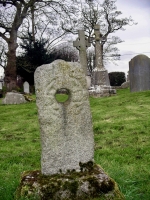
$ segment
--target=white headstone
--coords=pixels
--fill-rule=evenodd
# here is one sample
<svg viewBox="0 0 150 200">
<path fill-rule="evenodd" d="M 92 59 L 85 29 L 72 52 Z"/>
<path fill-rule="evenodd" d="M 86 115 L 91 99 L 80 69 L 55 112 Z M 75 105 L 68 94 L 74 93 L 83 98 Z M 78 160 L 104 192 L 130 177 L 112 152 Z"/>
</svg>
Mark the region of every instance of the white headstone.
<svg viewBox="0 0 150 200">
<path fill-rule="evenodd" d="M 2 86 L 3 88 L 2 82 L 0 82 L 0 90 L 2 90 Z"/>
<path fill-rule="evenodd" d="M 28 93 L 29 94 L 30 93 L 29 88 L 30 87 L 28 82 L 24 82 L 23 86 L 24 90 L 24 93 Z"/>
</svg>

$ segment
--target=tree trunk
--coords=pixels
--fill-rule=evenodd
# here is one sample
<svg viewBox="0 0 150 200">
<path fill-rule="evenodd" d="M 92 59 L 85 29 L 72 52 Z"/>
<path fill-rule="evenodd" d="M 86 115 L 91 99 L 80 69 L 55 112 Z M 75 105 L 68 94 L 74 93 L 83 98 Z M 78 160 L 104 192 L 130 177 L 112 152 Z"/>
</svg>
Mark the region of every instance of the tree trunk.
<svg viewBox="0 0 150 200">
<path fill-rule="evenodd" d="M 17 82 L 16 65 L 16 53 L 17 45 L 16 40 L 12 40 L 14 41 L 9 41 L 8 44 L 7 61 L 7 65 L 5 71 L 5 76 L 4 80 L 7 92 L 8 91 L 12 91 L 13 89 L 16 90 L 17 86 Z"/>
</svg>

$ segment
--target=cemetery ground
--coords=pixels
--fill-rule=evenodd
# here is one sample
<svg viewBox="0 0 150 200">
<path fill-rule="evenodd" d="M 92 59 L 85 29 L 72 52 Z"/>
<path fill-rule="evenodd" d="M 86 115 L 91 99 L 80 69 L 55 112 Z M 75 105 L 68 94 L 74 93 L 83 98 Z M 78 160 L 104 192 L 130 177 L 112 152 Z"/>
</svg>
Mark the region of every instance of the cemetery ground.
<svg viewBox="0 0 150 200">
<path fill-rule="evenodd" d="M 104 170 L 117 182 L 121 191 L 124 195 L 126 200 L 150 200 L 150 194 L 150 145 L 150 91 L 131 93 L 127 88 L 122 90 L 118 90 L 116 96 L 99 98 L 94 98 L 90 97 L 90 101 L 93 120 L 93 126 L 95 138 L 95 162 L 101 165 Z M 0 104 L 0 199 L 5 200 L 13 200 L 15 191 L 20 181 L 20 176 L 23 171 L 30 170 L 40 169 L 40 136 L 37 112 L 36 103 L 34 102 L 17 105 L 4 105 Z"/>
</svg>

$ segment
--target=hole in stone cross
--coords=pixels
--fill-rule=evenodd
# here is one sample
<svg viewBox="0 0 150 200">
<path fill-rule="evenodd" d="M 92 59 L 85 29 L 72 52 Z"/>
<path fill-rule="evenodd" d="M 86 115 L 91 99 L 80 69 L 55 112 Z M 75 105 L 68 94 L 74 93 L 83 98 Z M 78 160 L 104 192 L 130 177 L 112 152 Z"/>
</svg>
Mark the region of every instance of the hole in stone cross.
<svg viewBox="0 0 150 200">
<path fill-rule="evenodd" d="M 61 103 L 65 103 L 69 98 L 70 97 L 70 93 L 68 89 L 64 88 L 60 88 L 62 89 L 58 89 L 55 94 L 55 99 L 56 97 L 57 102 Z"/>
</svg>

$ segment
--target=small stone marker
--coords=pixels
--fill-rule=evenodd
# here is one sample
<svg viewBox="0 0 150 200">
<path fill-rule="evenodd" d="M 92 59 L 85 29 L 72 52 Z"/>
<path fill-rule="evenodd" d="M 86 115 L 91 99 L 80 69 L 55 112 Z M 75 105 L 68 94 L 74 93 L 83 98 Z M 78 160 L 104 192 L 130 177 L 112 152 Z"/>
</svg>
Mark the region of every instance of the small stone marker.
<svg viewBox="0 0 150 200">
<path fill-rule="evenodd" d="M 30 92 L 29 87 L 30 87 L 28 82 L 24 82 L 23 86 L 24 90 L 24 94 L 25 93 L 29 94 Z"/>
<path fill-rule="evenodd" d="M 34 77 L 35 79 L 36 100 L 38 109 L 39 119 L 41 132 L 42 148 L 41 168 L 42 174 L 48 175 L 57 173 L 61 172 L 65 172 L 68 170 L 80 170 L 79 162 L 86 163 L 89 161 L 93 161 L 94 151 L 94 144 L 92 126 L 88 92 L 86 88 L 86 80 L 84 72 L 79 63 L 66 62 L 62 60 L 57 60 L 53 62 L 53 63 L 41 66 L 36 69 Z M 66 90 L 69 97 L 67 101 L 63 103 L 57 102 L 56 97 L 57 93 L 63 89 L 64 92 Z"/>
<path fill-rule="evenodd" d="M 21 94 L 13 92 L 7 92 L 5 97 L 2 102 L 4 104 L 19 104 L 26 103 L 25 97 Z"/>
<path fill-rule="evenodd" d="M 0 90 L 2 90 L 3 86 L 2 82 L 0 82 Z"/>
<path fill-rule="evenodd" d="M 131 92 L 135 92 L 147 90 L 150 90 L 150 58 L 145 55 L 136 55 L 129 63 L 129 72 L 130 86 L 130 90 Z"/>
<path fill-rule="evenodd" d="M 86 76 L 87 74 L 87 59 L 86 50 L 89 46 L 90 47 L 91 44 L 89 43 L 85 36 L 85 34 L 83 30 L 79 30 L 78 33 L 79 37 L 75 40 L 77 41 L 73 41 L 73 46 L 77 48 L 79 50 L 80 62 L 82 67 L 83 67 L 85 74 Z"/>
</svg>

